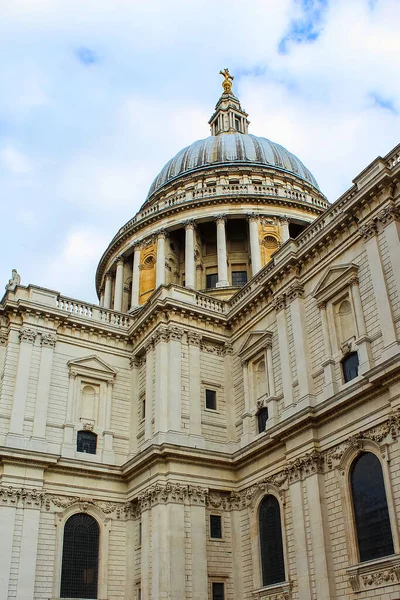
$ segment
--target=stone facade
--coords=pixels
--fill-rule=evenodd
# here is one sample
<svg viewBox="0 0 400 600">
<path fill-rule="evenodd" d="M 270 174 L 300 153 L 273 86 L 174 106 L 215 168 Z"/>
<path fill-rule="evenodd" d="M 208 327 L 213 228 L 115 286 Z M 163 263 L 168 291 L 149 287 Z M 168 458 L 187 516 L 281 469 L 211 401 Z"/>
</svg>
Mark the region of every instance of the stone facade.
<svg viewBox="0 0 400 600">
<path fill-rule="evenodd" d="M 254 181 L 244 191 L 222 182 L 230 191 L 180 203 L 167 200 L 173 188 L 163 188 L 165 207 L 152 212 L 154 198 L 117 234 L 100 263 L 97 278 L 100 306 L 89 305 L 36 286 L 10 285 L 0 305 L 0 436 L 1 452 L 0 515 L 2 542 L 0 565 L 0 598 L 23 600 L 59 599 L 65 522 L 74 514 L 91 515 L 100 528 L 97 597 L 102 600 L 210 600 L 223 583 L 224 600 L 335 600 L 392 599 L 398 597 L 400 578 L 399 520 L 400 516 L 400 150 L 398 146 L 384 158 L 378 158 L 355 179 L 352 188 L 329 207 L 316 187 L 267 166 L 254 168 L 265 178 L 286 179 L 274 198 L 264 189 L 255 200 Z M 365 452 L 374 453 L 381 465 L 395 553 L 360 563 L 350 484 L 350 471 L 356 457 Z M 280 511 L 285 581 L 263 586 L 260 546 L 259 513 L 261 502 L 269 494 L 277 499 Z M 207 267 L 207 234 L 205 224 L 216 217 L 218 286 L 209 290 L 196 283 L 196 272 Z M 248 252 L 249 283 L 237 289 L 231 283 L 231 252 Z M 228 220 L 246 219 L 250 207 L 247 250 L 232 250 L 239 237 L 224 234 Z M 82 431 L 97 435 L 95 454 L 77 450 L 77 434 Z M 359 363 L 357 375 L 345 383 L 342 359 L 357 352 Z M 261 252 L 265 225 L 276 229 L 277 249 L 271 254 Z M 292 185 L 305 186 L 315 199 L 290 199 L 282 193 Z M 286 216 L 298 222 L 314 221 L 295 238 L 289 236 Z M 225 166 L 225 177 L 249 177 L 249 169 Z M 210 516 L 220 517 L 221 536 L 211 537 Z M 145 269 L 156 270 L 149 290 L 141 288 Z M 183 189 L 199 176 L 198 172 L 181 176 Z M 259 432 L 259 413 L 268 408 L 266 427 Z M 166 280 L 171 265 L 177 271 L 176 280 Z M 166 242 L 172 234 L 177 245 L 167 251 Z M 156 248 L 147 264 L 145 248 Z M 211 179 L 223 168 L 206 171 Z"/>
</svg>

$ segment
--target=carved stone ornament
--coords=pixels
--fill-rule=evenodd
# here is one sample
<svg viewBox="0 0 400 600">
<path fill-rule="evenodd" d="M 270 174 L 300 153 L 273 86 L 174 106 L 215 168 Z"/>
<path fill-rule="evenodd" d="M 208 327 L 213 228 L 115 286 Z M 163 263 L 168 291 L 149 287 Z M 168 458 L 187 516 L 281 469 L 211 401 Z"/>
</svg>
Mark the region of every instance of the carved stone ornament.
<svg viewBox="0 0 400 600">
<path fill-rule="evenodd" d="M 12 275 L 8 283 L 5 287 L 6 291 L 10 290 L 14 290 L 17 285 L 20 285 L 21 280 L 21 276 L 18 273 L 16 269 L 12 269 Z"/>
<path fill-rule="evenodd" d="M 8 339 L 8 335 L 7 331 L 3 330 L 0 330 L 0 345 L 5 344 L 7 343 Z"/>
<path fill-rule="evenodd" d="M 223 223 L 227 220 L 227 215 L 225 214 L 221 214 L 214 217 L 215 219 L 216 224 Z"/>
<path fill-rule="evenodd" d="M 160 342 L 168 342 L 169 338 L 169 332 L 167 327 L 163 326 L 160 326 L 156 331 L 152 337 L 152 339 L 154 343 L 154 345 L 158 344 Z"/>
<path fill-rule="evenodd" d="M 384 226 L 391 222 L 400 218 L 400 207 L 396 206 L 392 203 L 382 209 L 378 214 L 376 218 L 380 223 Z"/>
<path fill-rule="evenodd" d="M 82 422 L 82 426 L 83 430 L 88 431 L 93 431 L 94 427 L 94 422 Z"/>
<path fill-rule="evenodd" d="M 376 220 L 372 220 L 368 222 L 359 227 L 359 232 L 360 234 L 366 241 L 373 237 L 377 234 L 377 225 L 375 221 Z"/>
<path fill-rule="evenodd" d="M 156 232 L 157 239 L 165 239 L 168 237 L 168 233 L 167 232 L 163 227 Z"/>
<path fill-rule="evenodd" d="M 215 344 L 211 342 L 201 341 L 201 350 L 208 353 L 213 354 L 217 354 L 215 355 L 222 356 L 224 353 L 224 347 L 220 345 Z"/>
<path fill-rule="evenodd" d="M 130 358 L 130 367 L 132 368 L 137 367 L 135 368 L 140 368 L 145 362 L 145 357 L 143 356 L 134 356 Z"/>
<path fill-rule="evenodd" d="M 181 328 L 176 326 L 169 326 L 168 329 L 169 339 L 174 340 L 178 340 L 179 342 L 182 338 L 185 331 Z"/>
<path fill-rule="evenodd" d="M 386 586 L 398 585 L 400 582 L 400 560 L 398 556 L 394 556 L 383 560 L 379 559 L 373 562 L 366 564 L 361 563 L 347 569 L 347 573 L 349 578 L 349 582 L 354 592 L 367 591 Z"/>
<path fill-rule="evenodd" d="M 285 294 L 281 294 L 277 296 L 274 296 L 273 301 L 273 305 L 276 311 L 278 312 L 282 310 L 286 307 L 286 296 Z"/>
<path fill-rule="evenodd" d="M 352 351 L 352 345 L 351 341 L 347 341 L 341 344 L 341 349 L 342 353 L 344 356 L 348 354 Z"/>
<path fill-rule="evenodd" d="M 194 220 L 192 219 L 188 219 L 183 222 L 185 229 L 192 228 L 190 229 L 194 229 L 196 228 L 196 224 Z"/>
<path fill-rule="evenodd" d="M 42 332 L 41 335 L 41 345 L 44 347 L 54 348 L 57 340 L 57 336 L 53 333 L 49 332 Z"/>
<path fill-rule="evenodd" d="M 296 282 L 291 285 L 286 294 L 289 300 L 292 301 L 297 298 L 303 298 L 304 294 L 304 287 L 298 282 Z"/>
<path fill-rule="evenodd" d="M 234 351 L 233 352 L 233 347 L 232 343 L 229 342 L 225 342 L 224 345 L 224 351 L 223 349 L 224 355 L 233 355 Z"/>
<path fill-rule="evenodd" d="M 23 327 L 20 332 L 19 334 L 20 340 L 21 342 L 25 342 L 34 343 L 37 336 L 37 331 L 31 328 L 27 327 Z"/>
<path fill-rule="evenodd" d="M 188 344 L 200 347 L 202 337 L 199 333 L 192 331 L 188 331 L 186 332 L 187 336 L 187 340 Z"/>
</svg>

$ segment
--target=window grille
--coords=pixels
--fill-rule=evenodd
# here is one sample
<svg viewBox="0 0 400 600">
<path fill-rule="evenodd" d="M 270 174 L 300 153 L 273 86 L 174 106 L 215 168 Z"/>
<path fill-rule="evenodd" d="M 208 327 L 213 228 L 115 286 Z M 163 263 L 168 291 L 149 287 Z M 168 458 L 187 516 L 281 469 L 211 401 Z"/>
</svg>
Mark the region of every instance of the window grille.
<svg viewBox="0 0 400 600">
<path fill-rule="evenodd" d="M 257 412 L 258 428 L 258 432 L 261 433 L 265 431 L 268 418 L 268 409 L 269 408 L 265 407 L 261 409 L 260 409 L 258 413 Z"/>
<path fill-rule="evenodd" d="M 213 582 L 212 585 L 212 600 L 225 600 L 224 587 L 224 583 L 218 582 Z"/>
<path fill-rule="evenodd" d="M 97 599 L 99 542 L 99 526 L 95 519 L 87 514 L 80 513 L 72 516 L 67 520 L 64 529 L 64 535 L 62 561 L 61 583 L 60 598 Z"/>
<path fill-rule="evenodd" d="M 378 458 L 372 453 L 364 453 L 355 460 L 352 466 L 350 478 L 356 528 L 360 561 L 362 562 L 386 556 L 394 553 L 394 549 L 385 490 L 381 464 Z"/>
<path fill-rule="evenodd" d="M 232 271 L 232 286 L 244 286 L 247 282 L 247 272 L 245 271 Z"/>
<path fill-rule="evenodd" d="M 281 523 L 279 501 L 273 495 L 268 495 L 261 502 L 259 513 L 259 528 L 263 584 L 264 586 L 282 582 L 285 580 L 285 575 Z"/>
<path fill-rule="evenodd" d="M 358 365 L 359 365 L 357 352 L 350 352 L 350 354 L 347 354 L 342 361 L 342 365 L 343 377 L 345 383 L 353 379 L 358 376 Z"/>
<path fill-rule="evenodd" d="M 96 454 L 97 446 L 97 435 L 90 431 L 82 430 L 77 433 L 77 451 L 80 452 L 92 454 Z"/>
<path fill-rule="evenodd" d="M 216 410 L 217 406 L 216 405 L 216 391 L 214 390 L 207 389 L 205 390 L 206 396 L 206 409 L 215 410 Z"/>
<path fill-rule="evenodd" d="M 219 515 L 210 515 L 210 537 L 212 538 L 221 539 L 222 537 L 222 529 L 221 516 Z"/>
</svg>

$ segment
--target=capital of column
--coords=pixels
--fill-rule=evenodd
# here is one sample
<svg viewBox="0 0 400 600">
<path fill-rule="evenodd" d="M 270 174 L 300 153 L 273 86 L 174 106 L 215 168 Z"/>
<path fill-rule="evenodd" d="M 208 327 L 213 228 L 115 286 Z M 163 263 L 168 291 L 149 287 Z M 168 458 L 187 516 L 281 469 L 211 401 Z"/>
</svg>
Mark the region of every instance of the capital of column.
<svg viewBox="0 0 400 600">
<path fill-rule="evenodd" d="M 22 342 L 34 343 L 37 335 L 37 331 L 31 328 L 25 327 L 23 327 L 20 332 L 19 335 L 21 343 Z"/>
<path fill-rule="evenodd" d="M 105 274 L 105 280 L 110 280 L 112 277 L 112 273 L 109 271 L 108 270 Z"/>
<path fill-rule="evenodd" d="M 378 214 L 376 218 L 380 223 L 384 226 L 388 224 L 393 221 L 400 219 L 400 207 L 396 206 L 392 202 L 382 209 Z"/>
<path fill-rule="evenodd" d="M 377 234 L 377 225 L 376 221 L 373 219 L 359 227 L 359 231 L 360 235 L 364 238 L 365 242 L 372 238 Z"/>
<path fill-rule="evenodd" d="M 225 223 L 227 219 L 227 215 L 225 214 L 219 214 L 221 215 L 217 215 L 214 217 L 217 225 L 221 223 Z"/>
<path fill-rule="evenodd" d="M 289 224 L 291 221 L 291 219 L 287 216 L 279 216 L 278 218 L 281 224 Z"/>
<path fill-rule="evenodd" d="M 49 332 L 45 332 L 41 334 L 41 343 L 42 347 L 54 348 L 57 340 L 57 336 L 53 333 Z"/>
<path fill-rule="evenodd" d="M 160 228 L 156 233 L 157 240 L 158 239 L 165 239 L 168 237 L 168 233 L 165 228 Z"/>
<path fill-rule="evenodd" d="M 154 348 L 154 342 L 152 338 L 145 343 L 144 347 L 146 354 L 153 350 Z"/>
<path fill-rule="evenodd" d="M 187 340 L 188 344 L 200 347 L 200 345 L 202 338 L 201 334 L 191 331 L 187 331 Z"/>
<path fill-rule="evenodd" d="M 255 213 L 249 213 L 247 216 L 248 223 L 249 222 L 256 222 L 258 223 L 260 219 L 260 215 Z"/>
<path fill-rule="evenodd" d="M 196 224 L 194 220 L 193 219 L 189 219 L 183 222 L 183 223 L 185 227 L 186 231 L 188 229 L 193 229 L 193 231 L 196 227 Z"/>
<path fill-rule="evenodd" d="M 276 311 L 277 312 L 278 312 L 286 308 L 286 294 L 281 294 L 279 295 L 274 297 L 273 301 L 273 305 Z"/>
<path fill-rule="evenodd" d="M 116 267 L 117 266 L 122 264 L 122 266 L 125 262 L 125 258 L 121 255 L 117 257 L 114 262 L 115 262 Z"/>
<path fill-rule="evenodd" d="M 293 284 L 292 284 L 288 290 L 286 295 L 290 302 L 297 298 L 303 298 L 304 294 L 304 289 L 303 285 L 298 282 L 297 282 Z"/>
</svg>

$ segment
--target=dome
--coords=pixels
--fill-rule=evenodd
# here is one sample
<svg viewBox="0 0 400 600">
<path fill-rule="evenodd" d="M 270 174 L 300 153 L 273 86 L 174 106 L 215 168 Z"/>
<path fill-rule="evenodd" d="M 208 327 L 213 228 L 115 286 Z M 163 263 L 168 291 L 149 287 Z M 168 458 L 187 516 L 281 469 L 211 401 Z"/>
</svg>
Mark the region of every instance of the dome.
<svg viewBox="0 0 400 600">
<path fill-rule="evenodd" d="M 185 174 L 209 167 L 228 165 L 232 163 L 247 165 L 258 165 L 269 166 L 283 172 L 288 172 L 306 181 L 319 190 L 319 186 L 311 173 L 297 157 L 282 146 L 265 138 L 245 133 L 225 133 L 218 135 L 212 135 L 196 142 L 178 152 L 163 168 L 153 182 L 148 193 L 148 198 L 166 184 Z"/>
</svg>

